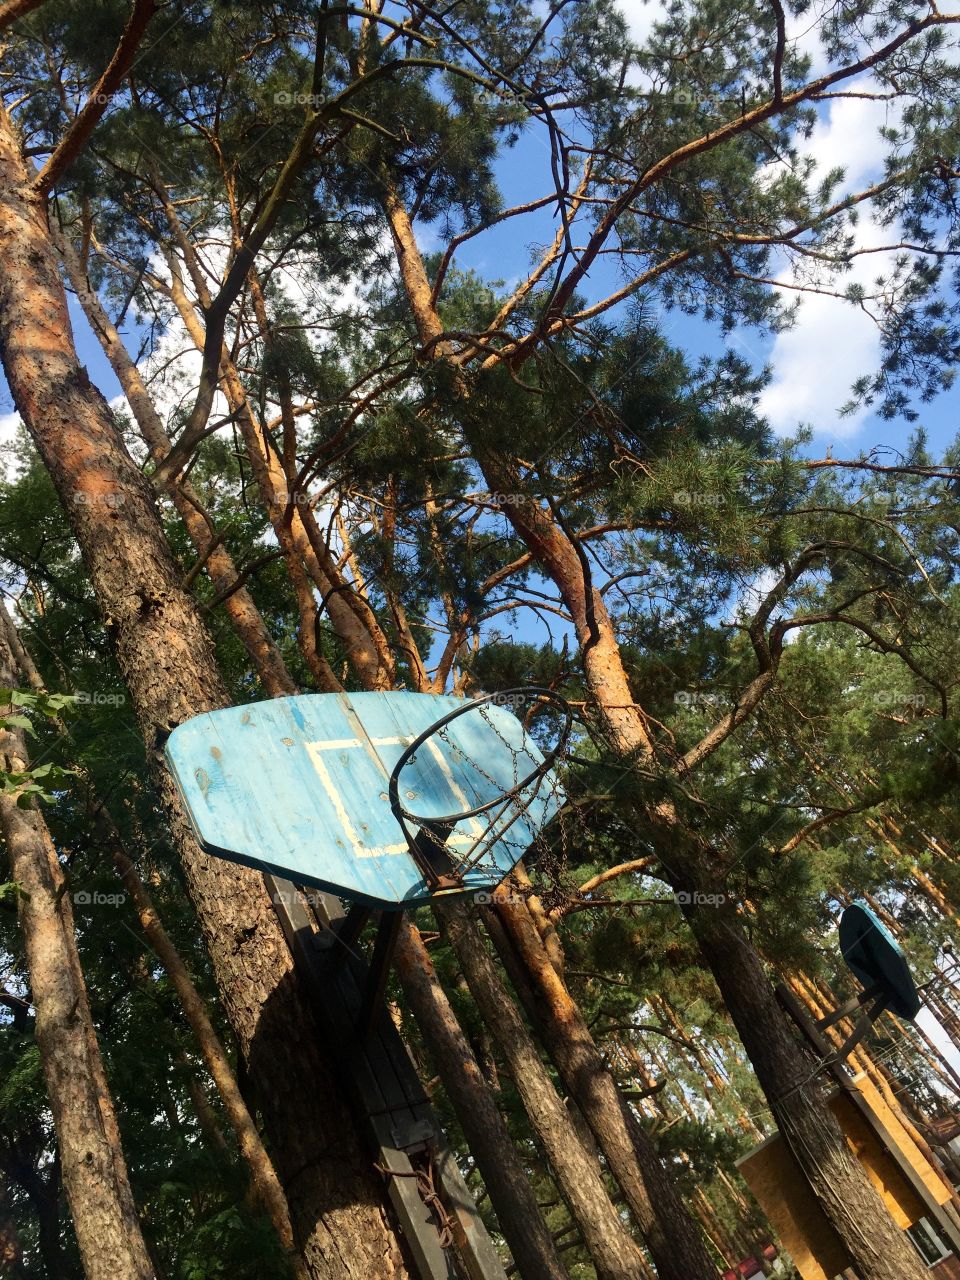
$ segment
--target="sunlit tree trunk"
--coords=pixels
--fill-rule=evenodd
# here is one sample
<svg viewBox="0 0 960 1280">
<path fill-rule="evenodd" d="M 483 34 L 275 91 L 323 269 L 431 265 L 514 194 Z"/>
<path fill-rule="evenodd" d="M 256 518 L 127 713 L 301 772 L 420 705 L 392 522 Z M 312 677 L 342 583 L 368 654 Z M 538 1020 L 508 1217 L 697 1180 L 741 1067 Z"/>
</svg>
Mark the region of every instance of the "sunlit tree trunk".
<svg viewBox="0 0 960 1280">
<path fill-rule="evenodd" d="M 511 1068 L 514 1083 L 550 1163 L 556 1182 L 579 1228 L 598 1273 L 605 1280 L 646 1280 L 648 1268 L 636 1245 L 625 1230 L 602 1179 L 596 1160 L 583 1148 L 571 1120 L 500 977 L 477 928 L 463 905 L 451 904 L 442 909 L 442 918 L 450 941 L 478 1008 Z"/>
<path fill-rule="evenodd" d="M 810 1063 L 779 1004 L 760 957 L 750 944 L 732 901 L 711 908 L 696 904 L 694 894 L 721 894 L 724 870 L 697 832 L 685 830 L 669 802 L 638 806 L 637 815 L 658 845 L 663 876 L 688 899 L 683 912 L 724 1000 L 791 1152 L 826 1214 L 851 1254 L 862 1280 L 921 1280 L 924 1272 L 917 1253 L 889 1215 L 880 1196 L 850 1152 L 836 1120 L 826 1106 Z M 514 495 L 504 512 L 542 571 L 552 580 L 574 625 L 585 679 L 611 753 L 625 762 L 653 760 L 655 753 L 648 721 L 631 688 L 613 623 L 600 593 L 592 583 L 582 547 L 571 539 L 549 510 L 525 494 L 524 478 L 510 457 L 491 449 L 478 432 L 467 441 L 491 491 Z M 399 269 L 420 341 L 436 359 L 448 358 L 449 352 L 411 220 L 395 189 L 387 183 L 384 205 L 393 235 Z M 463 394 L 468 394 L 465 376 L 457 373 Z"/>
<path fill-rule="evenodd" d="M 78 362 L 43 203 L 38 199 L 8 116 L 0 117 L 0 352 L 13 397 L 66 509 L 86 563 L 104 622 L 135 708 L 156 785 L 170 817 L 172 833 L 209 950 L 222 999 L 257 1086 L 273 1152 L 288 1197 L 297 1241 L 311 1274 L 324 1280 L 405 1274 L 399 1246 L 387 1216 L 383 1186 L 367 1162 L 334 1078 L 262 880 L 249 870 L 206 857 L 195 845 L 161 754 L 171 729 L 193 715 L 224 705 L 226 697 L 209 640 L 192 599 L 182 590 L 146 481 L 126 451 L 109 409 Z"/>
<path fill-rule="evenodd" d="M 416 928 L 409 922 L 402 930 L 395 963 L 405 998 L 433 1055 L 444 1087 L 455 1109 L 522 1280 L 567 1280 L 567 1274 L 540 1211 L 535 1195 L 492 1094 L 433 969 L 430 958 Z"/>
<path fill-rule="evenodd" d="M 542 1027 L 552 1054 L 557 1050 L 572 1074 L 586 1086 L 576 1091 L 567 1083 L 620 1183 L 626 1191 L 639 1226 L 665 1276 L 710 1277 L 716 1273 L 706 1254 L 698 1228 L 678 1197 L 667 1192 L 668 1176 L 653 1151 L 641 1171 L 634 1144 L 625 1137 L 622 1116 L 618 1122 L 611 1108 L 610 1090 L 597 1075 L 588 1076 L 572 1066 L 587 1051 L 583 1038 L 577 1043 L 566 1018 L 555 1016 L 557 1010 L 547 1003 Z M 443 328 L 432 297 L 432 291 L 408 213 L 395 187 L 386 178 L 384 206 L 393 237 L 400 273 L 421 341 L 437 360 L 444 357 Z M 459 372 L 454 379 L 463 396 L 470 394 L 466 379 Z M 498 491 L 514 493 L 520 489 L 519 483 L 490 485 Z M 668 1221 L 658 1222 L 659 1204 L 669 1205 Z M 547 944 L 557 954 L 559 949 L 547 930 Z M 624 696 L 618 692 L 615 700 L 622 705 Z M 527 539 L 535 555 L 538 548 Z M 478 452 L 478 460 L 483 467 L 483 456 Z M 601 1090 L 606 1096 L 606 1105 L 600 1096 Z M 506 916 L 514 909 L 505 907 Z"/>
<path fill-rule="evenodd" d="M 491 1196 L 502 1228 L 522 1276 L 566 1277 L 558 1256 L 488 1086 L 478 1071 L 469 1071 L 470 1050 L 415 931 L 410 929 L 407 946 L 401 946 L 397 964 L 407 997 L 431 1046 Z M 169 447 L 141 378 L 98 300 L 77 269 L 76 258 L 67 250 L 65 256 L 72 283 L 91 322 L 102 336 L 104 348 L 129 397 L 135 396 L 135 416 L 155 456 L 164 456 Z M 233 364 L 225 357 L 225 382 L 232 406 L 252 429 L 246 433 L 254 465 L 270 508 L 277 510 L 276 496 L 284 487 L 277 459 L 272 462 L 260 444 L 261 428 L 254 428 L 251 411 Z M 356 615 L 341 608 L 333 611 L 330 621 L 349 652 L 358 653 Z M 202 350 L 203 330 L 195 311 L 185 308 L 185 293 L 176 285 L 172 293 L 190 333 Z M 284 693 L 296 691 L 281 660 L 280 681 L 275 680 L 273 663 L 260 675 L 270 692 Z M 366 661 L 356 662 L 357 674 L 366 687 L 375 688 L 380 682 Z M 237 631 L 247 627 L 247 612 L 227 611 Z M 310 557 L 311 547 L 294 539 L 287 544 L 293 552 Z M 177 506 L 182 515 L 197 515 L 195 503 L 181 499 Z M 262 324 L 268 323 L 261 294 L 257 312 Z M 165 937 L 159 941 L 162 957 L 170 943 Z M 142 921 L 151 919 L 135 898 Z M 126 859 L 121 872 L 127 880 L 130 872 Z"/>
<path fill-rule="evenodd" d="M 619 1092 L 579 1008 L 556 971 L 530 914 L 521 907 L 502 913 L 503 935 L 491 919 L 491 933 L 509 970 L 511 946 L 519 963 L 514 983 L 567 1091 L 577 1104 L 622 1191 L 649 1248 L 661 1280 L 715 1280 L 717 1270 L 699 1234 L 689 1230 L 689 1213 L 660 1159 L 653 1142 Z"/>
<path fill-rule="evenodd" d="M 267 630 L 250 593 L 245 586 L 236 587 L 240 573 L 206 516 L 189 481 L 181 480 L 172 487 L 172 501 L 197 551 L 204 560 L 204 566 L 217 595 L 224 594 L 223 607 L 234 630 L 244 645 L 266 692 L 272 697 L 295 693 L 296 689 L 277 647 Z M 88 280 L 82 263 L 63 234 L 58 234 L 55 239 L 72 287 L 88 321 L 116 375 L 153 461 L 160 461 L 170 452 L 171 444 L 146 386 L 123 341 Z"/>
</svg>

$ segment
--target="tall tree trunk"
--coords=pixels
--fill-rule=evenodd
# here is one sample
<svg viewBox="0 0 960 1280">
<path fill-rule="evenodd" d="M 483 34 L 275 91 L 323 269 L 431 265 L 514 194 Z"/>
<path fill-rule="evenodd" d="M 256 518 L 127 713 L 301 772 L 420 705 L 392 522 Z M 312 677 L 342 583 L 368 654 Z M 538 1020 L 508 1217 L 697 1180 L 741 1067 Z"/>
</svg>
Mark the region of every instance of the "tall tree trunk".
<svg viewBox="0 0 960 1280">
<path fill-rule="evenodd" d="M 843 1240 L 862 1280 L 922 1280 L 926 1270 L 905 1234 L 894 1223 L 877 1192 L 851 1154 L 837 1123 L 825 1104 L 816 1063 L 801 1050 L 778 1003 L 761 960 L 744 936 L 731 904 L 716 907 L 687 907 L 684 912 L 717 982 L 783 1136 L 820 1203 Z"/>
<path fill-rule="evenodd" d="M 244 585 L 232 590 L 239 579 L 237 567 L 205 515 L 197 495 L 187 480 L 180 480 L 173 487 L 171 496 L 175 507 L 196 549 L 204 559 L 205 569 L 218 596 L 226 592 L 223 607 L 235 632 L 243 643 L 267 693 L 273 697 L 292 694 L 297 691 L 276 645 L 269 634 L 250 593 Z M 77 299 L 121 386 L 153 461 L 158 463 L 170 453 L 171 443 L 145 384 L 124 343 L 87 279 L 85 269 L 63 232 L 54 232 L 54 239 Z"/>
<path fill-rule="evenodd" d="M 699 1233 L 687 1230 L 689 1213 L 659 1157 L 654 1144 L 619 1091 L 591 1035 L 585 1019 L 552 964 L 532 918 L 522 905 L 496 907 L 502 926 L 490 910 L 490 932 L 509 971 L 515 971 L 515 985 L 535 1028 L 558 1070 L 565 1088 L 576 1102 L 623 1193 L 650 1250 L 660 1280 L 716 1280 L 717 1270 Z"/>
<path fill-rule="evenodd" d="M 239 427 L 265 506 L 295 585 L 306 575 L 320 594 L 338 636 L 343 643 L 349 660 L 367 689 L 392 688 L 396 671 L 392 655 L 370 606 L 345 587 L 328 546 L 322 540 L 313 511 L 289 491 L 290 480 L 263 427 L 255 417 L 241 379 L 229 352 L 224 344 L 221 355 L 222 390 Z M 159 185 L 158 196 L 194 288 L 196 304 L 204 311 L 210 304 L 210 295 L 202 269 L 165 190 Z M 170 295 L 193 342 L 203 352 L 207 334 L 194 304 L 188 299 L 180 275 L 180 264 L 174 252 L 166 252 L 172 278 Z M 305 613 L 309 612 L 309 599 L 302 604 Z"/>
<path fill-rule="evenodd" d="M 286 1190 L 298 1243 L 310 1272 L 320 1280 L 405 1273 L 397 1237 L 387 1217 L 383 1188 L 366 1158 L 319 1041 L 308 1004 L 261 878 L 247 869 L 207 857 L 196 846 L 161 754 L 171 729 L 191 716 L 224 705 L 228 699 L 195 604 L 180 586 L 147 483 L 125 449 L 108 407 L 78 361 L 44 209 L 34 190 L 8 115 L 0 118 L 0 350 L 12 395 L 69 515 L 140 724 L 154 780 L 171 821 L 171 830 L 210 953 L 221 997 L 257 1084 L 277 1166 Z"/>
<path fill-rule="evenodd" d="M 568 1280 L 568 1275 L 546 1226 L 533 1191 L 503 1119 L 462 1030 L 439 983 L 418 930 L 408 921 L 401 931 L 395 962 L 406 1000 L 432 1052 L 445 1089 L 455 1109 L 522 1280 Z"/>
<path fill-rule="evenodd" d="M 19 887 L 18 913 L 24 937 L 36 1021 L 35 1033 L 58 1141 L 63 1181 L 87 1280 L 151 1280 L 153 1272 L 142 1236 L 123 1154 L 119 1130 L 94 1029 L 75 938 L 70 900 L 63 872 L 47 828 L 35 804 L 21 808 L 15 793 L 0 793 L 0 826 L 9 856 L 11 877 Z M 23 730 L 11 727 L 0 730 L 0 766 L 7 773 L 18 774 L 30 769 Z M 13 689 L 19 684 L 12 653 L 4 635 L 0 633 L 0 685 Z M 12 710 L 0 708 L 0 717 Z"/>
<path fill-rule="evenodd" d="M 665 1193 L 670 1179 L 655 1153 L 651 1151 L 641 1173 L 629 1142 L 624 1144 L 622 1132 L 616 1140 L 613 1128 L 598 1116 L 594 1132 L 603 1146 L 598 1130 L 603 1132 L 617 1152 L 615 1158 L 629 1187 L 628 1196 L 651 1251 L 667 1269 L 663 1274 L 672 1276 L 670 1254 L 665 1242 L 673 1238 L 673 1251 L 700 1269 L 686 1272 L 685 1277 L 715 1275 L 715 1271 L 706 1254 L 698 1228 L 678 1197 Z M 443 330 L 410 216 L 388 174 L 383 176 L 384 206 L 393 238 L 399 269 L 420 340 L 433 359 L 444 359 L 450 353 L 442 338 Z M 554 1041 L 569 1062 L 582 1051 L 568 1042 L 566 1028 L 557 1029 Z M 454 373 L 455 384 L 463 397 L 469 396 L 469 387 L 464 373 L 458 369 Z M 503 492 L 518 492 L 522 486 L 516 480 L 492 486 Z M 560 950 L 551 928 L 545 928 L 547 946 L 557 955 Z M 617 707 L 615 715 L 622 716 L 624 699 L 619 687 L 611 700 Z M 584 1114 L 599 1102 L 596 1096 L 580 1102 Z M 538 542 L 530 540 L 528 527 L 525 539 L 533 554 L 538 556 Z M 581 625 L 585 625 L 589 612 L 582 604 L 578 609 Z M 666 1221 L 657 1223 L 661 1201 L 666 1207 Z M 483 468 L 483 452 L 477 451 L 477 460 Z M 545 522 L 545 532 L 559 533 Z M 572 559 L 579 569 L 579 560 L 571 548 Z M 587 1116 L 592 1128 L 595 1121 Z M 611 1114 L 604 1107 L 604 1116 Z"/>
<path fill-rule="evenodd" d="M 443 906 L 441 914 L 450 941 L 473 996 L 511 1068 L 514 1083 L 549 1160 L 558 1187 L 579 1227 L 592 1260 L 602 1280 L 644 1280 L 648 1270 L 634 1241 L 629 1237 L 612 1203 L 597 1165 L 580 1144 L 569 1116 L 504 985 L 473 921 L 462 904 Z"/>
<path fill-rule="evenodd" d="M 826 1214 L 850 1252 L 862 1280 L 921 1280 L 923 1269 L 916 1251 L 893 1221 L 863 1169 L 856 1162 L 811 1076 L 811 1067 L 780 1008 L 759 956 L 753 949 L 731 902 L 717 909 L 700 907 L 691 900 L 694 893 L 718 893 L 722 888 L 722 871 L 697 833 L 684 830 L 672 806 L 663 801 L 637 814 L 661 846 L 663 873 L 675 889 L 689 896 L 683 912 L 712 972 L 789 1147 Z M 474 431 L 467 440 L 491 490 L 515 495 L 503 511 L 543 572 L 554 582 L 571 617 L 581 649 L 583 671 L 610 750 L 625 761 L 654 759 L 655 753 L 648 720 L 633 696 L 613 624 L 602 597 L 593 585 L 584 551 L 537 501 L 524 497 L 525 487 L 518 467 Z M 396 247 L 398 264 L 421 343 L 439 360 L 450 356 L 409 215 L 388 180 L 384 204 Z M 463 393 L 467 393 L 466 377 L 459 368 L 456 374 Z"/>
<path fill-rule="evenodd" d="M 410 925 L 398 952 L 397 967 L 409 1003 L 437 1058 L 447 1088 L 491 1196 L 504 1235 L 523 1277 L 564 1280 L 566 1274 L 487 1083 L 477 1069 L 466 1041 L 433 970 L 417 931 Z M 119 378 L 153 456 L 160 459 L 171 448 L 141 377 L 68 245 L 59 244 L 73 287 Z M 156 919 L 143 886 L 126 857 L 113 831 L 106 832 L 118 867 L 131 892 L 147 936 L 166 965 L 171 943 Z M 211 537 L 192 497 L 176 499 L 182 481 L 173 494 L 179 511 L 201 552 Z M 278 653 L 279 671 L 272 660 L 260 674 L 269 691 L 276 694 L 296 691 Z M 262 448 L 254 438 L 255 460 L 271 506 L 276 507 L 277 473 L 264 466 Z M 232 407 L 250 415 L 232 367 L 227 374 Z M 376 688 L 380 681 L 363 661 L 357 673 L 366 687 Z M 238 617 L 228 609 L 235 630 L 248 628 L 248 609 Z M 257 288 L 257 312 L 263 326 L 267 325 L 264 300 Z M 351 616 L 349 630 L 343 638 L 350 653 L 356 623 Z M 189 329 L 198 341 L 203 333 L 192 311 Z M 232 1098 L 221 1090 L 229 1114 L 233 1115 Z M 175 962 L 170 972 L 175 984 L 182 965 Z M 344 620 L 341 610 L 333 616 L 335 631 Z M 189 1018 L 194 1003 L 182 995 Z M 252 628 L 255 637 L 265 630 L 258 614 L 259 628 Z M 216 1080 L 218 1076 L 205 1049 L 204 1054 Z M 258 644 L 255 661 L 266 646 Z M 209 1037 L 197 1034 L 202 1047 Z M 207 565 L 216 583 L 210 557 Z"/>
</svg>

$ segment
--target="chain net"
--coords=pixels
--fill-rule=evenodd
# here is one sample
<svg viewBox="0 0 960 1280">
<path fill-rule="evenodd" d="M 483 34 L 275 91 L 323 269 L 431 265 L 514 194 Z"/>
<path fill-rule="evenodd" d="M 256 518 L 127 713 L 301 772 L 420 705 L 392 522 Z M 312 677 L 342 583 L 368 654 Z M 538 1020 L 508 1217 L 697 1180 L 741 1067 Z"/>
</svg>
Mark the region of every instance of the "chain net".
<svg viewBox="0 0 960 1280">
<path fill-rule="evenodd" d="M 475 701 L 438 722 L 401 761 L 395 774 L 399 804 L 396 812 L 422 863 L 425 857 L 467 887 L 474 887 L 481 902 L 521 857 L 538 866 L 538 878 L 562 893 L 562 872 L 580 821 L 578 808 L 569 804 L 561 778 L 563 755 L 570 735 L 572 718 L 567 701 L 550 691 L 534 689 L 513 690 Z M 446 775 L 447 794 L 459 798 L 459 809 L 440 814 L 412 808 L 439 769 Z"/>
</svg>

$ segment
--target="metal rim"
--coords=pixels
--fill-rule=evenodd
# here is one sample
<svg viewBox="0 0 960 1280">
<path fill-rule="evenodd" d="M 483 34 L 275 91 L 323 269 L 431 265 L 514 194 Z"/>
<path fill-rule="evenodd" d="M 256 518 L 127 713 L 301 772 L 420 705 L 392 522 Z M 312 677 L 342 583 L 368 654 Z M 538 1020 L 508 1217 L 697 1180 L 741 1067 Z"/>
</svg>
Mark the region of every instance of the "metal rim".
<svg viewBox="0 0 960 1280">
<path fill-rule="evenodd" d="M 545 775 L 565 748 L 572 727 L 573 711 L 565 697 L 551 690 L 537 686 L 522 686 L 501 691 L 468 701 L 439 719 L 422 732 L 402 753 L 390 776 L 388 793 L 391 810 L 400 821 L 406 820 L 421 825 L 451 826 L 501 805 Z M 564 722 L 556 745 L 526 777 L 493 799 L 473 808 L 442 816 L 425 815 L 419 816 L 405 808 L 399 798 L 399 776 L 409 760 L 426 741 L 453 720 L 489 703 L 501 704 L 504 699 L 518 695 L 546 700 L 562 711 Z"/>
</svg>

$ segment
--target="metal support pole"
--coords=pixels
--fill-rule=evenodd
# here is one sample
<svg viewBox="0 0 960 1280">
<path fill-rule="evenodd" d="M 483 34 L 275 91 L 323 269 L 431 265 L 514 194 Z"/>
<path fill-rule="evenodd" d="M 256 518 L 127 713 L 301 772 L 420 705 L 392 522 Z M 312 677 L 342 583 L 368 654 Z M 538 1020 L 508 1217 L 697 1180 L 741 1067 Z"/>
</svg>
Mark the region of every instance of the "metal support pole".
<svg viewBox="0 0 960 1280">
<path fill-rule="evenodd" d="M 376 1014 L 382 1007 L 390 969 L 402 921 L 403 911 L 382 912 L 378 928 L 358 1022 L 358 1033 L 362 1039 L 370 1034 Z"/>
</svg>

